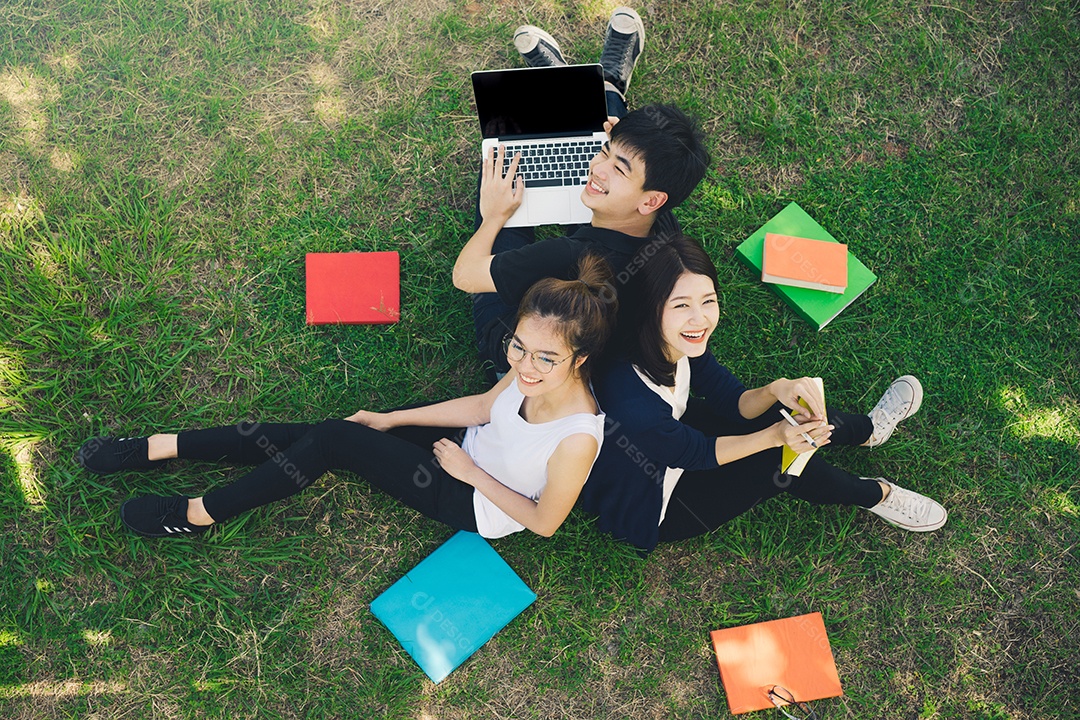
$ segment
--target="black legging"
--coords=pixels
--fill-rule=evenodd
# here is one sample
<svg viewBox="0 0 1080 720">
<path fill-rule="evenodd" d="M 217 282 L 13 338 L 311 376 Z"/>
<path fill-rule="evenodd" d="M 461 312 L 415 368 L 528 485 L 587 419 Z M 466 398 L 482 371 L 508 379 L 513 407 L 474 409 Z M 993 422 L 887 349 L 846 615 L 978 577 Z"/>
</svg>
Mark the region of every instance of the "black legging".
<svg viewBox="0 0 1080 720">
<path fill-rule="evenodd" d="M 226 487 L 207 493 L 203 499 L 205 509 L 218 523 L 248 510 L 294 495 L 331 470 L 351 471 L 423 515 L 460 530 L 476 531 L 472 487 L 448 475 L 437 463 L 431 445 L 440 438 L 448 438 L 460 444 L 464 436 L 463 428 L 401 427 L 384 433 L 351 421 L 335 419 L 317 423 L 270 424 L 248 423 L 178 433 L 177 448 L 178 458 L 259 466 Z"/>
<path fill-rule="evenodd" d="M 713 470 L 687 471 L 682 474 L 670 499 L 664 520 L 659 527 L 659 542 L 683 540 L 710 532 L 765 500 L 786 491 L 800 498 L 816 504 L 838 504 L 871 507 L 882 500 L 882 490 L 877 481 L 864 479 L 828 464 L 817 451 L 799 477 L 779 473 L 782 448 L 773 448 L 723 465 Z M 711 436 L 746 435 L 774 424 L 779 405 L 752 421 L 736 424 L 722 422 L 702 401 L 691 399 L 681 421 Z M 827 419 L 835 428 L 830 438 L 830 445 L 860 445 L 871 436 L 873 428 L 870 416 L 830 412 Z"/>
</svg>

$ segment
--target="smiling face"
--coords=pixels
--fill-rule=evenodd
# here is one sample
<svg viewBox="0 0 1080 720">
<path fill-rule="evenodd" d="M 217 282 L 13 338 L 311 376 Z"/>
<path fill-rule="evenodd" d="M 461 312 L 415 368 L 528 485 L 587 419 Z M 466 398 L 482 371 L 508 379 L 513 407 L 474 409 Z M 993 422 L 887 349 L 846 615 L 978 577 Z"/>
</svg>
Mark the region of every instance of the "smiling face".
<svg viewBox="0 0 1080 720">
<path fill-rule="evenodd" d="M 666 345 L 666 354 L 671 362 L 677 362 L 682 356 L 697 357 L 703 354 L 707 347 L 707 342 L 719 320 L 719 309 L 716 290 L 712 280 L 708 276 L 686 272 L 680 276 L 664 306 L 661 318 L 661 335 Z"/>
<path fill-rule="evenodd" d="M 583 189 L 581 195 L 582 202 L 593 212 L 595 218 L 622 218 L 650 214 L 660 208 L 668 197 L 665 192 L 644 190 L 645 176 L 645 164 L 640 158 L 617 143 L 607 142 L 590 163 L 589 181 Z"/>
<path fill-rule="evenodd" d="M 514 333 L 508 360 L 517 372 L 516 382 L 520 391 L 527 397 L 539 396 L 564 386 L 569 382 L 577 382 L 576 369 L 585 361 L 585 357 L 573 358 L 573 349 L 567 346 L 554 320 L 533 316 L 526 316 L 521 318 Z M 557 363 L 546 374 L 538 367 L 544 360 L 534 360 L 533 355 Z M 519 354 L 524 351 L 524 357 L 517 361 L 510 359 L 515 355 L 514 350 Z"/>
</svg>

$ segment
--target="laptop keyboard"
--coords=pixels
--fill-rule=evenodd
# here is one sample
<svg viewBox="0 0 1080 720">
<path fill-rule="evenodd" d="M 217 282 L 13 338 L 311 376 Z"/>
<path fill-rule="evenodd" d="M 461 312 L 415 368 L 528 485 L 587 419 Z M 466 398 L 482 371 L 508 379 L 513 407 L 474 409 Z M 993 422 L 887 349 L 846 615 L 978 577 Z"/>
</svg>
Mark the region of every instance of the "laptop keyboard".
<svg viewBox="0 0 1080 720">
<path fill-rule="evenodd" d="M 508 168 L 514 155 L 520 152 L 521 158 L 518 167 L 518 172 L 524 179 L 527 188 L 569 186 L 581 186 L 587 182 L 589 163 L 602 147 L 602 141 L 596 140 L 577 141 L 549 143 L 506 143 L 506 157 L 504 161 L 504 173 Z"/>
</svg>

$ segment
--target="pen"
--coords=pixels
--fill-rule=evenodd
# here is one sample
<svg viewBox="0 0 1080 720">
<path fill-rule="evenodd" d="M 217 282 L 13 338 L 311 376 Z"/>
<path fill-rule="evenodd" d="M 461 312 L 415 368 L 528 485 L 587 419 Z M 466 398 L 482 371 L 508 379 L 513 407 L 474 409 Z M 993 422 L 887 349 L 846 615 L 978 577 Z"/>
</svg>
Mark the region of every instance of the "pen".
<svg viewBox="0 0 1080 720">
<path fill-rule="evenodd" d="M 790 414 L 786 409 L 781 408 L 780 412 L 785 419 L 793 426 L 799 426 L 799 424 Z M 804 432 L 800 435 L 814 448 L 818 448 L 816 442 L 806 433 Z"/>
</svg>

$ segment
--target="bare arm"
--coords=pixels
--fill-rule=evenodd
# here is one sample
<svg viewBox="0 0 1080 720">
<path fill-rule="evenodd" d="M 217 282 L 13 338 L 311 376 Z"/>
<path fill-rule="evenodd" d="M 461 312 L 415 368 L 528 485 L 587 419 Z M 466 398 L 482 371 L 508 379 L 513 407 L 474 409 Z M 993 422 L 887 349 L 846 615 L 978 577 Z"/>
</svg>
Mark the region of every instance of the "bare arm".
<svg viewBox="0 0 1080 720">
<path fill-rule="evenodd" d="M 575 504 L 597 454 L 599 446 L 597 439 L 588 434 L 575 434 L 563 439 L 547 462 L 547 483 L 538 501 L 524 496 L 508 487 L 478 467 L 466 453 L 456 444 L 444 439 L 435 444 L 435 453 L 442 466 L 449 474 L 474 487 L 510 517 L 539 535 L 549 538 L 560 527 Z"/>
<path fill-rule="evenodd" d="M 516 372 L 512 370 L 490 390 L 482 394 L 467 396 L 421 407 L 382 413 L 361 410 L 345 419 L 383 431 L 402 426 L 467 427 L 482 425 L 490 422 L 490 411 L 495 399 L 514 379 Z"/>
<path fill-rule="evenodd" d="M 515 177 L 520 156 L 516 154 L 504 176 L 502 170 L 504 160 L 503 147 L 500 146 L 494 156 L 486 155 L 482 164 L 479 203 L 482 221 L 480 226 L 461 250 L 453 268 L 452 276 L 454 287 L 470 293 L 492 292 L 496 290 L 490 271 L 493 244 L 498 233 L 521 204 L 524 186 L 522 179 Z"/>
<path fill-rule="evenodd" d="M 496 288 L 491 275 L 492 248 L 496 234 L 502 228 L 485 220 L 459 253 L 452 272 L 452 283 L 457 289 L 471 293 L 495 292 Z"/>
</svg>

